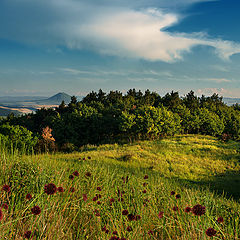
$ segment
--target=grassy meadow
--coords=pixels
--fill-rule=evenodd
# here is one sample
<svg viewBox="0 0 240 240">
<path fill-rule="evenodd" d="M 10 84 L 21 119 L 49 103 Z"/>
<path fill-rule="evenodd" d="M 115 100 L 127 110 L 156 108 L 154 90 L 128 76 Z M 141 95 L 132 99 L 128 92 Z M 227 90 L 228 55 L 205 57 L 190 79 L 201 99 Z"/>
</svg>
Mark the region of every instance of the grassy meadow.
<svg viewBox="0 0 240 240">
<path fill-rule="evenodd" d="M 17 153 L 8 153 L 2 148 L 0 154 L 0 185 L 2 189 L 0 200 L 1 205 L 0 224 L 0 239 L 47 239 L 51 240 L 72 239 L 120 239 L 124 240 L 153 239 L 240 239 L 239 221 L 240 217 L 240 174 L 240 143 L 232 141 L 225 143 L 213 137 L 198 135 L 182 135 L 155 141 L 141 141 L 125 145 L 112 144 L 96 146 L 84 146 L 77 152 L 67 154 L 59 153 L 52 154 L 24 155 Z M 197 205 L 202 205 L 202 212 L 188 211 L 186 207 L 192 208 Z M 213 228 L 216 232 L 210 230 L 206 233 L 208 228 Z M 55 185 L 62 188 L 54 189 Z M 211 238 L 211 233 L 216 233 Z"/>
</svg>

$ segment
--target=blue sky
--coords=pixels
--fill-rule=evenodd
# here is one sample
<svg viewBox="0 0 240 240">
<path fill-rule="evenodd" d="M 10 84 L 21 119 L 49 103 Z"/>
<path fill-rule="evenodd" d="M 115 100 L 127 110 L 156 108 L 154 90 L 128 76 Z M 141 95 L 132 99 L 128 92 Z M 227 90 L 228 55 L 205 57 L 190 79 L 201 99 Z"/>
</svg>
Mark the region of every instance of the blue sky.
<svg viewBox="0 0 240 240">
<path fill-rule="evenodd" d="M 0 96 L 9 95 L 35 95 L 48 96 L 63 91 L 72 95 L 84 95 L 93 90 L 102 89 L 107 92 L 111 90 L 120 90 L 124 92 L 131 88 L 156 91 L 162 95 L 172 90 L 178 91 L 183 95 L 193 89 L 197 95 L 210 95 L 215 92 L 222 96 L 229 97 L 240 97 L 240 31 L 238 27 L 240 20 L 240 2 L 235 0 L 134 0 L 43 0 L 39 1 L 27 0 L 0 0 Z"/>
</svg>

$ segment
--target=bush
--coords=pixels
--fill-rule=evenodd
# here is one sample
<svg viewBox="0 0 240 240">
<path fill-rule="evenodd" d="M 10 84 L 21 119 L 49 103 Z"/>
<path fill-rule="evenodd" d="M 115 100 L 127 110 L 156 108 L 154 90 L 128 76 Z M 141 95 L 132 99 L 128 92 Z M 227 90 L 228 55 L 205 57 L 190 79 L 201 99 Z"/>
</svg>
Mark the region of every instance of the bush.
<svg viewBox="0 0 240 240">
<path fill-rule="evenodd" d="M 164 135 L 173 135 L 179 133 L 181 129 L 180 117 L 172 112 L 167 110 L 165 107 L 159 107 L 157 108 L 149 106 L 143 106 L 145 107 L 140 107 L 133 110 L 132 113 L 123 112 L 120 118 L 121 119 L 120 124 L 120 128 L 123 133 L 130 136 L 134 136 L 139 139 L 151 139 L 158 138 Z"/>
<path fill-rule="evenodd" d="M 19 152 L 29 152 L 33 149 L 36 144 L 38 139 L 37 138 L 32 136 L 32 132 L 21 126 L 16 125 L 12 126 L 8 124 L 2 124 L 4 125 L 0 125 L 0 138 L 2 142 L 4 142 L 5 149 L 12 150 L 16 150 L 17 148 Z"/>
<path fill-rule="evenodd" d="M 60 149 L 61 151 L 66 153 L 70 153 L 76 150 L 76 146 L 72 143 L 64 143 L 61 147 Z"/>
</svg>

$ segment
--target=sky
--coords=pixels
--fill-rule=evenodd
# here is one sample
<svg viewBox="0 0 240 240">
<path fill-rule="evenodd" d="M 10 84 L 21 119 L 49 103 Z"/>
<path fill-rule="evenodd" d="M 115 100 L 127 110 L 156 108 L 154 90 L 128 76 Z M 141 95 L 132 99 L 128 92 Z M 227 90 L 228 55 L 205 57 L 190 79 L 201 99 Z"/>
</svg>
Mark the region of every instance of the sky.
<svg viewBox="0 0 240 240">
<path fill-rule="evenodd" d="M 208 96 L 216 93 L 225 97 L 240 97 L 240 29 L 238 25 L 240 21 L 240 1 L 234 0 L 100 0 L 0 0 L 0 96 L 50 96 L 59 92 L 65 92 L 71 95 L 83 96 L 92 91 L 97 91 L 101 88 L 105 92 L 112 90 L 119 90 L 125 93 L 131 88 L 144 91 L 148 89 L 163 95 L 171 91 L 178 91 L 182 96 L 192 90 L 199 96 L 203 94 Z"/>
</svg>

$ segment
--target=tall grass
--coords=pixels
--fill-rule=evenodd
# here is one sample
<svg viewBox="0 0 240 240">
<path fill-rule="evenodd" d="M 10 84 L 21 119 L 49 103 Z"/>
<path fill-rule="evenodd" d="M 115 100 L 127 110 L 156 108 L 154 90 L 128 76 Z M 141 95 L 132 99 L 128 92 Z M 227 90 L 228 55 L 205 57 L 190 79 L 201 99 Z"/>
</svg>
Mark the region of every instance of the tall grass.
<svg viewBox="0 0 240 240">
<path fill-rule="evenodd" d="M 240 207 L 239 202 L 235 199 L 220 195 L 204 184 L 199 185 L 195 183 L 219 174 L 225 174 L 229 165 L 233 171 L 239 170 L 238 158 L 235 152 L 239 145 L 234 142 L 222 143 L 214 138 L 199 136 L 182 136 L 155 142 L 148 141 L 127 145 L 118 145 L 88 146 L 80 152 L 69 154 L 60 154 L 24 155 L 17 153 L 6 152 L 2 148 L 0 156 L 0 185 L 8 184 L 11 188 L 10 192 L 1 191 L 1 205 L 6 202 L 9 207 L 7 211 L 2 207 L 3 218 L 0 222 L 0 239 L 24 239 L 24 234 L 27 230 L 32 231 L 33 239 L 113 239 L 113 236 L 129 239 L 212 239 L 205 234 L 208 228 L 214 228 L 217 232 L 213 239 L 240 239 L 239 229 Z M 206 213 L 201 216 L 196 216 L 191 212 L 187 213 L 183 210 L 188 206 L 192 207 L 198 204 L 206 207 Z M 44 186 L 49 183 L 54 183 L 57 187 L 61 186 L 66 191 L 48 195 L 44 191 Z M 122 210 L 128 210 L 128 214 L 139 215 L 141 219 L 129 221 L 128 217 L 122 214 Z M 36 205 L 41 208 L 41 213 L 37 215 L 32 214 L 31 209 Z M 69 176 L 75 171 L 79 171 L 79 175 L 70 180 Z M 30 200 L 25 199 L 27 192 L 34 197 Z M 223 217 L 223 223 L 217 223 L 217 217 Z M 199 162 L 194 162 L 194 158 L 198 158 Z M 180 194 L 180 198 L 176 199 L 176 194 Z M 191 162 L 194 166 L 187 168 Z M 227 180 L 230 176 L 223 176 Z M 216 166 L 210 165 L 217 162 Z M 173 190 L 175 195 L 170 195 Z M 74 192 L 69 191 L 74 188 Z M 178 210 L 174 211 L 175 206 Z"/>
</svg>

